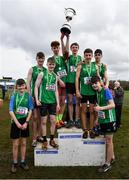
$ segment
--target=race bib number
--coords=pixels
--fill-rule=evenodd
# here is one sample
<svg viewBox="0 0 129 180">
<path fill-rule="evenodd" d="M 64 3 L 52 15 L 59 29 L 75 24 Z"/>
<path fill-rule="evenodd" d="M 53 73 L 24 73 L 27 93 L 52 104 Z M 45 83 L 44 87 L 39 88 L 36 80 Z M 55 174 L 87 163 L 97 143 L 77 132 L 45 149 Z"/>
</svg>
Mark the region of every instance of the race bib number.
<svg viewBox="0 0 129 180">
<path fill-rule="evenodd" d="M 64 70 L 58 71 L 57 74 L 60 78 L 61 77 L 67 76 L 67 73 L 65 69 Z"/>
<path fill-rule="evenodd" d="M 70 72 L 76 72 L 76 67 L 74 66 L 70 66 Z"/>
<path fill-rule="evenodd" d="M 98 118 L 105 119 L 105 112 L 101 111 L 98 111 Z"/>
<path fill-rule="evenodd" d="M 50 85 L 46 85 L 46 90 L 51 91 L 55 91 L 56 89 L 56 85 L 54 84 Z"/>
<path fill-rule="evenodd" d="M 84 80 L 84 84 L 86 84 L 86 85 L 91 83 L 91 77 L 85 77 Z"/>
<path fill-rule="evenodd" d="M 19 106 L 17 109 L 16 113 L 22 115 L 26 115 L 28 112 L 28 108 Z"/>
</svg>

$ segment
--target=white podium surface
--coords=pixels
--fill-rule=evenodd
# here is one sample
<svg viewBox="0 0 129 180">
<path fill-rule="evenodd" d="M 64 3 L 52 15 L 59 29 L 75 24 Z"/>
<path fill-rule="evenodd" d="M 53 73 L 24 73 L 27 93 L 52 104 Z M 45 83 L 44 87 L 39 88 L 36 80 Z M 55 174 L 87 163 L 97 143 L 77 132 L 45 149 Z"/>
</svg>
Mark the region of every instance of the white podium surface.
<svg viewBox="0 0 129 180">
<path fill-rule="evenodd" d="M 34 165 L 37 166 L 98 166 L 104 163 L 105 161 L 105 139 L 101 137 L 98 137 L 94 139 L 89 138 L 85 139 L 82 139 L 82 135 L 83 131 L 80 129 L 73 128 L 69 129 L 63 128 L 58 130 L 58 139 L 55 139 L 59 145 L 59 149 L 55 149 L 50 146 L 49 146 L 47 151 L 46 151 L 42 149 L 42 145 L 40 142 L 34 150 Z"/>
</svg>

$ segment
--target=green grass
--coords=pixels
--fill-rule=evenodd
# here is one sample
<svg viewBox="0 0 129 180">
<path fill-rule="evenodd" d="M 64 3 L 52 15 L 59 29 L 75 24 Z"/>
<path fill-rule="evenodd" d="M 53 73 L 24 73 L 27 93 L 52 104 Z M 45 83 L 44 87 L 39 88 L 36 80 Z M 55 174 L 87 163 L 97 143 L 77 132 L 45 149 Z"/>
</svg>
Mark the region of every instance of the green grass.
<svg viewBox="0 0 129 180">
<path fill-rule="evenodd" d="M 129 91 L 124 91 L 124 104 L 125 106 L 129 106 Z"/>
<path fill-rule="evenodd" d="M 129 179 L 129 91 L 126 91 L 125 94 L 124 104 L 122 116 L 122 122 L 123 126 L 117 132 L 114 136 L 114 140 L 115 152 L 117 160 L 110 171 L 106 173 L 102 174 L 98 173 L 97 171 L 97 167 L 34 167 L 33 156 L 33 150 L 31 146 L 31 136 L 28 141 L 27 152 L 27 160 L 30 167 L 30 170 L 27 172 L 25 172 L 19 168 L 17 173 L 15 174 L 11 174 L 10 170 L 10 166 L 12 157 L 12 145 L 11 141 L 9 137 L 10 129 L 10 118 L 8 112 L 8 100 L 6 99 L 4 103 L 4 105 L 0 111 L 0 179 L 53 179 L 51 178 L 58 179 Z"/>
</svg>

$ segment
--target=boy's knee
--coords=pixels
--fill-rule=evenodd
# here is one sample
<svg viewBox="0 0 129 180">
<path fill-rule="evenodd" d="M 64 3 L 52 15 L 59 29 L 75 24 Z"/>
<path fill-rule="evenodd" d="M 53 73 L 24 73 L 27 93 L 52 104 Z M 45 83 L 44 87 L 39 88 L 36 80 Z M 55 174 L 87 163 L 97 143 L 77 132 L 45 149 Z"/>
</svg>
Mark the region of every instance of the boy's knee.
<svg viewBox="0 0 129 180">
<path fill-rule="evenodd" d="M 80 102 L 77 102 L 76 105 L 79 106 L 80 106 Z"/>
<path fill-rule="evenodd" d="M 56 120 L 55 117 L 50 117 L 50 120 L 51 124 L 56 124 Z"/>
<path fill-rule="evenodd" d="M 44 127 L 46 125 L 46 121 L 42 121 L 41 123 Z"/>
<path fill-rule="evenodd" d="M 84 113 L 86 113 L 86 108 L 82 108 L 81 112 Z"/>
<path fill-rule="evenodd" d="M 70 99 L 68 102 L 68 105 L 73 105 L 73 103 Z"/>
<path fill-rule="evenodd" d="M 112 136 L 110 137 L 106 137 L 106 144 L 111 144 L 112 142 Z"/>
<path fill-rule="evenodd" d="M 23 147 L 24 146 L 25 148 L 26 144 L 26 141 L 21 141 L 21 146 Z"/>
<path fill-rule="evenodd" d="M 94 109 L 93 108 L 89 108 L 91 109 L 89 110 L 92 115 L 94 113 Z"/>
<path fill-rule="evenodd" d="M 13 147 L 16 149 L 18 148 L 19 144 L 20 143 L 16 143 L 12 145 L 14 146 Z"/>
</svg>

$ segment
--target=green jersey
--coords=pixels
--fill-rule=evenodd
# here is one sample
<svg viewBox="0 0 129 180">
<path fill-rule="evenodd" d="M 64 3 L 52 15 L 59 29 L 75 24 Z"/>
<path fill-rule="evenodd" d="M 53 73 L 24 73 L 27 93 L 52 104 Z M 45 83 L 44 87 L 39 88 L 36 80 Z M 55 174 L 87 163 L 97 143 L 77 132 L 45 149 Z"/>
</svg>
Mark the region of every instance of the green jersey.
<svg viewBox="0 0 129 180">
<path fill-rule="evenodd" d="M 72 55 L 70 55 L 70 56 L 67 63 L 67 73 L 68 71 L 67 80 L 65 80 L 69 83 L 75 83 L 76 71 L 78 63 L 82 60 L 80 59 L 82 59 L 80 55 L 77 55 L 76 57 Z"/>
<path fill-rule="evenodd" d="M 105 67 L 103 63 L 102 63 L 98 66 L 99 70 L 99 74 L 102 80 L 104 80 L 105 71 L 106 71 Z M 96 62 L 92 62 L 95 64 L 96 66 Z"/>
<path fill-rule="evenodd" d="M 35 83 L 38 76 L 40 72 L 45 72 L 47 69 L 43 67 L 41 68 L 40 68 L 36 66 L 32 67 L 33 70 L 32 75 L 31 88 L 32 97 L 34 97 L 34 93 Z"/>
<path fill-rule="evenodd" d="M 56 88 L 56 74 L 54 72 L 50 73 L 49 74 L 48 70 L 44 72 L 43 75 L 42 82 L 40 86 L 39 99 L 40 102 L 48 104 L 52 104 L 56 103 L 56 94 L 55 94 L 57 86 Z"/>
<path fill-rule="evenodd" d="M 94 63 L 92 61 L 89 66 L 86 64 L 82 64 L 82 66 L 80 74 L 80 93 L 83 95 L 95 95 L 95 91 L 94 91 L 90 82 L 91 77 L 95 75 L 96 75 L 97 71 L 96 73 L 96 67 Z"/>
<path fill-rule="evenodd" d="M 114 109 L 106 110 L 98 111 L 98 120 L 100 124 L 103 124 L 112 122 L 116 121 L 115 113 L 115 109 L 113 108 Z M 100 92 L 97 92 L 97 97 L 98 105 L 101 106 L 106 106 L 108 105 L 108 101 L 106 97 L 106 92 L 107 90 L 109 94 L 110 93 L 109 90 L 104 89 L 103 87 Z"/>
<path fill-rule="evenodd" d="M 22 118 L 27 117 L 28 113 L 29 99 L 29 94 L 30 93 L 26 92 L 22 95 L 18 92 L 14 93 L 14 113 L 17 119 L 21 119 Z"/>
<path fill-rule="evenodd" d="M 62 56 L 54 56 L 56 67 L 55 65 L 54 71 L 60 78 L 65 84 L 66 81 L 67 73 L 66 69 L 66 65 L 65 60 Z"/>
</svg>

